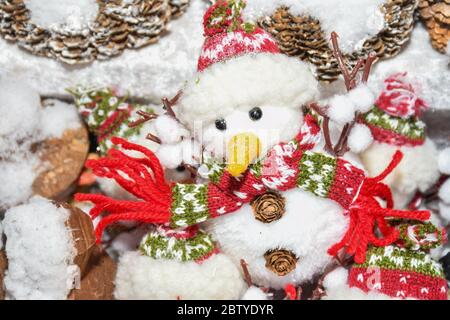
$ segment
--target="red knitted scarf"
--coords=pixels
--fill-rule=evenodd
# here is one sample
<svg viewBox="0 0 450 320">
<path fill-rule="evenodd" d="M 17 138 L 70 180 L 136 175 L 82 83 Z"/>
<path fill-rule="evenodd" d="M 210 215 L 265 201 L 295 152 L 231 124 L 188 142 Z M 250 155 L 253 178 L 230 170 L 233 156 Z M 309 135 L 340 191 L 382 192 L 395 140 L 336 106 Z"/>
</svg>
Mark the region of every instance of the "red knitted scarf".
<svg viewBox="0 0 450 320">
<path fill-rule="evenodd" d="M 91 201 L 95 205 L 90 212 L 92 218 L 105 214 L 95 230 L 99 242 L 104 228 L 115 222 L 128 220 L 156 224 L 168 224 L 173 228 L 188 227 L 222 215 L 234 212 L 257 196 L 271 190 L 283 191 L 296 188 L 311 192 L 320 197 L 334 200 L 342 206 L 350 219 L 349 227 L 341 241 L 330 248 L 329 253 L 335 257 L 342 248 L 360 264 L 364 261 L 368 245 L 385 246 L 394 243 L 399 237 L 399 231 L 388 224 L 389 218 L 401 218 L 417 220 L 425 220 L 429 218 L 429 211 L 406 211 L 394 210 L 391 190 L 381 182 L 398 164 L 402 157 L 401 151 L 395 154 L 391 163 L 382 174 L 374 178 L 368 178 L 362 170 L 343 159 L 311 151 L 320 137 L 320 129 L 313 117 L 307 115 L 301 131 L 294 140 L 287 143 L 281 143 L 272 148 L 258 166 L 253 166 L 240 177 L 236 178 L 227 173 L 220 165 L 211 170 L 211 182 L 204 184 L 176 184 L 170 185 L 165 181 L 163 169 L 154 153 L 142 146 L 130 143 L 120 138 L 113 138 L 112 142 L 123 149 L 141 152 L 144 157 L 138 158 L 129 156 L 118 150 L 112 148 L 106 158 L 87 161 L 86 166 L 91 168 L 96 175 L 113 179 L 126 190 L 141 200 L 136 201 L 116 200 L 100 194 L 78 194 L 74 197 L 79 201 Z M 379 203 L 380 199 L 386 202 L 385 208 Z"/>
</svg>

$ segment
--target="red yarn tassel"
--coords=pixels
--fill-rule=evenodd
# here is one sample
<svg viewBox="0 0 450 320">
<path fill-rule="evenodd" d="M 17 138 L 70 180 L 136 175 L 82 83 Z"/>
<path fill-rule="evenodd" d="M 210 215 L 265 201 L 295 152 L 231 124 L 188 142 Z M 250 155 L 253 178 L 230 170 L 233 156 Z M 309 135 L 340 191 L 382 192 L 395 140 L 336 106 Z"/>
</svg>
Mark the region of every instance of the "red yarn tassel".
<svg viewBox="0 0 450 320">
<path fill-rule="evenodd" d="M 149 150 L 142 146 L 131 143 L 117 137 L 111 139 L 114 145 L 121 145 L 123 150 L 137 151 L 145 156 L 141 158 L 131 157 L 116 149 L 111 149 L 108 153 L 109 157 L 96 160 L 90 160 L 86 162 L 86 166 L 92 169 L 97 176 L 113 179 L 124 189 L 143 201 L 116 200 L 106 196 L 97 194 L 75 194 L 75 200 L 80 201 L 89 201 L 95 204 L 91 210 L 90 214 L 93 219 L 104 213 L 108 214 L 100 221 L 96 228 L 96 234 L 97 242 L 101 242 L 101 237 L 104 230 L 108 225 L 113 224 L 119 221 L 133 221 L 145 223 L 168 223 L 170 220 L 172 195 L 171 188 L 164 179 L 164 171 L 157 157 Z"/>
<path fill-rule="evenodd" d="M 329 255 L 336 256 L 343 247 L 347 253 L 354 256 L 355 263 L 364 263 L 366 256 L 366 252 L 369 245 L 380 246 L 386 246 L 396 242 L 399 236 L 399 231 L 393 227 L 389 225 L 387 218 L 400 218 L 424 221 L 429 219 L 430 215 L 429 211 L 415 210 L 417 211 L 410 211 L 396 210 L 392 209 L 394 204 L 391 191 L 385 184 L 380 182 L 393 171 L 400 162 L 403 156 L 402 151 L 397 151 L 394 155 L 390 164 L 381 174 L 373 178 L 368 178 L 364 181 L 357 199 L 349 209 L 350 224 L 346 233 L 340 242 L 332 246 L 328 251 Z M 386 208 L 381 207 L 376 198 L 386 201 Z M 377 238 L 375 232 L 377 226 L 381 234 L 381 238 Z"/>
</svg>

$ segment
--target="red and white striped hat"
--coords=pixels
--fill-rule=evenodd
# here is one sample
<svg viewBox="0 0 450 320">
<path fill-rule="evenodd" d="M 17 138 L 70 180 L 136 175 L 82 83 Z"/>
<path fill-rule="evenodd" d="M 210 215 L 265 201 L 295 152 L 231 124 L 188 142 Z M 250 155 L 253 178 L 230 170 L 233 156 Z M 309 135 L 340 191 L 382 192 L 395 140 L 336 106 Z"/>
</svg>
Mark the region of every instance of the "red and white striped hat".
<svg viewBox="0 0 450 320">
<path fill-rule="evenodd" d="M 281 53 L 274 39 L 264 30 L 247 23 L 243 23 L 241 16 L 241 11 L 245 6 L 245 2 L 237 0 L 227 1 L 219 1 L 208 9 L 204 16 L 203 20 L 205 40 L 198 62 L 198 71 L 202 71 L 212 64 L 250 53 Z"/>
<path fill-rule="evenodd" d="M 219 0 L 207 10 L 204 16 L 204 28 L 205 42 L 198 61 L 198 72 L 193 81 L 187 82 L 176 108 L 177 116 L 185 125 L 192 128 L 194 122 L 200 121 L 205 125 L 212 124 L 216 118 L 225 117 L 236 109 L 248 110 L 249 107 L 268 105 L 277 107 L 298 108 L 315 99 L 318 93 L 318 84 L 308 64 L 296 58 L 285 55 L 281 53 L 275 41 L 268 33 L 252 24 L 243 22 L 241 13 L 246 3 L 242 0 Z"/>
</svg>

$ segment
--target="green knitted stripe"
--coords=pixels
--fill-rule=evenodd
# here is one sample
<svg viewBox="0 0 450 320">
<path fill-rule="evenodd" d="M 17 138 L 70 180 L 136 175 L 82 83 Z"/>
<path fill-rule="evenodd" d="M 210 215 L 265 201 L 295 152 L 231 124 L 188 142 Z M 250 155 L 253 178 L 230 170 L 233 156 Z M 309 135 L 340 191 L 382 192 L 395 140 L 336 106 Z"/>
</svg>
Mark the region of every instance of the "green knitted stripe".
<svg viewBox="0 0 450 320">
<path fill-rule="evenodd" d="M 412 272 L 417 272 L 425 275 L 437 277 L 444 277 L 442 266 L 437 262 L 432 259 L 430 255 L 422 251 L 414 251 L 392 246 L 385 247 L 372 247 L 368 249 L 365 263 L 361 264 L 356 264 L 355 267 L 369 268 L 369 266 L 383 268 L 383 269 L 400 270 Z"/>
<path fill-rule="evenodd" d="M 416 224 L 408 223 L 401 224 L 398 228 L 400 232 L 399 240 L 402 242 L 402 246 L 408 249 L 415 250 L 421 249 L 427 251 L 438 247 L 445 243 L 445 238 L 442 230 L 438 228 L 430 222 L 426 222 L 422 223 L 414 223 Z M 414 232 L 411 236 L 410 232 Z"/>
<path fill-rule="evenodd" d="M 77 88 L 70 91 L 69 92 L 74 95 L 76 105 L 80 110 L 87 109 L 92 111 L 85 119 L 91 131 L 98 133 L 97 131 L 105 120 L 115 112 L 120 105 L 124 104 L 127 98 L 125 97 L 116 97 L 110 88 L 106 88 L 98 90 L 96 89 L 87 89 Z M 92 106 L 94 107 L 87 107 Z"/>
<path fill-rule="evenodd" d="M 386 113 L 382 110 L 375 106 L 363 116 L 364 121 L 369 124 L 388 130 L 415 140 L 421 140 L 425 138 L 425 124 L 421 121 L 417 119 L 412 118 L 406 119 L 399 117 L 392 116 Z"/>
<path fill-rule="evenodd" d="M 299 164 L 299 174 L 297 178 L 297 186 L 302 189 L 313 193 L 318 196 L 325 198 L 327 197 L 334 180 L 337 162 L 336 158 L 320 153 L 305 151 Z"/>
<path fill-rule="evenodd" d="M 207 184 L 176 184 L 172 190 L 172 206 L 171 227 L 175 228 L 188 226 L 200 223 L 208 219 L 210 215 L 208 207 L 208 189 Z"/>
<path fill-rule="evenodd" d="M 212 253 L 215 248 L 212 238 L 206 233 L 199 231 L 195 237 L 184 239 L 178 239 L 174 237 L 166 237 L 156 232 L 152 232 L 146 235 L 143 239 L 140 246 L 140 250 L 143 255 L 146 255 L 155 259 L 167 259 L 183 261 L 199 260 Z"/>
<path fill-rule="evenodd" d="M 259 160 L 249 166 L 249 169 L 252 174 L 257 178 L 260 178 L 262 174 L 263 165 L 261 160 Z"/>
<path fill-rule="evenodd" d="M 225 171 L 226 165 L 221 163 L 211 161 L 207 163 L 205 163 L 205 164 L 208 169 L 208 177 L 211 182 L 215 184 L 219 183 L 220 180 L 222 176 Z"/>
</svg>

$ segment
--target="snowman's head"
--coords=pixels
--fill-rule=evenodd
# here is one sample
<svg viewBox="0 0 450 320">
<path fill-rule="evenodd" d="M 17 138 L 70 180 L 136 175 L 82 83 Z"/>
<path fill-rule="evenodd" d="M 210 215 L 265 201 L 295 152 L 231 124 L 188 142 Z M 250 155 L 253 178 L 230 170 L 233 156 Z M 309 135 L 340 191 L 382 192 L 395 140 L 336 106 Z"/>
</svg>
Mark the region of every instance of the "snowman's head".
<svg viewBox="0 0 450 320">
<path fill-rule="evenodd" d="M 210 28 L 211 17 L 221 13 L 220 9 L 224 6 L 230 10 L 224 12 L 238 11 L 240 4 L 235 2 L 220 2 L 209 9 L 205 16 L 205 31 L 206 39 L 199 62 L 199 71 L 195 78 L 186 86 L 176 108 L 178 118 L 193 131 L 207 153 L 219 161 L 224 160 L 229 164 L 228 168 L 231 174 L 237 176 L 244 172 L 249 164 L 266 154 L 267 150 L 276 144 L 290 140 L 297 134 L 303 122 L 302 107 L 316 97 L 318 90 L 316 81 L 308 65 L 296 59 L 281 54 L 274 40 L 264 30 L 253 27 L 221 30 L 218 21 L 214 20 L 214 28 Z"/>
</svg>

